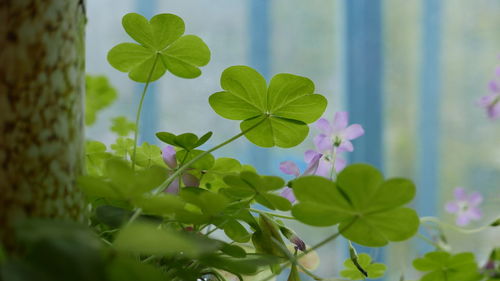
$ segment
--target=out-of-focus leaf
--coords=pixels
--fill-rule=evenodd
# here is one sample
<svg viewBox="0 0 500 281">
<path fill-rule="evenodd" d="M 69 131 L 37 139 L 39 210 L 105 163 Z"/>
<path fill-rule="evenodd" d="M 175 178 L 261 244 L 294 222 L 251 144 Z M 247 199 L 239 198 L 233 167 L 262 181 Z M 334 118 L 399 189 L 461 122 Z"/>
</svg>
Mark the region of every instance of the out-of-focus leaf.
<svg viewBox="0 0 500 281">
<path fill-rule="evenodd" d="M 117 96 L 116 90 L 111 86 L 108 80 L 105 76 L 96 76 L 86 75 L 86 90 L 85 113 L 85 124 L 89 126 L 95 123 L 96 119 L 97 113 L 103 109 L 109 106 L 116 100 Z"/>
</svg>

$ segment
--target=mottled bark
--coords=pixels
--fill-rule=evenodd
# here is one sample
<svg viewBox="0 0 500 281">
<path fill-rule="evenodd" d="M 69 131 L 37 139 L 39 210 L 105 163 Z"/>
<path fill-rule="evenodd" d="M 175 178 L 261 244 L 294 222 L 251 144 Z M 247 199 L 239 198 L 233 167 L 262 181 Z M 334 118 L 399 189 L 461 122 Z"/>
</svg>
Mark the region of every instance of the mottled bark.
<svg viewBox="0 0 500 281">
<path fill-rule="evenodd" d="M 0 0 L 0 237 L 9 248 L 13 246 L 11 231 L 14 224 L 26 217 L 65 218 L 76 220 L 82 220 L 83 196 L 76 188 L 75 180 L 82 170 L 83 148 L 83 119 L 84 75 L 84 32 L 85 18 L 83 0 Z"/>
</svg>

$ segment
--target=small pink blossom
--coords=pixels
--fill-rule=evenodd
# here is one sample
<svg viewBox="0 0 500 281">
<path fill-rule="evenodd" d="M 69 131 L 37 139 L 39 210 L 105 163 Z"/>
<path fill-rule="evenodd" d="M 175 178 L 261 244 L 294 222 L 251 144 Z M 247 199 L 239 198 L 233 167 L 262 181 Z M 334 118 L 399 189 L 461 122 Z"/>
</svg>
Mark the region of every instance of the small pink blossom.
<svg viewBox="0 0 500 281">
<path fill-rule="evenodd" d="M 348 125 L 348 112 L 337 112 L 335 115 L 334 120 L 331 125 L 327 119 L 322 118 L 316 122 L 316 126 L 322 132 L 313 139 L 318 152 L 325 154 L 330 153 L 335 146 L 338 152 L 342 152 L 346 151 L 351 152 L 355 149 L 350 141 L 364 135 L 364 130 L 361 125 L 357 124 Z"/>
<path fill-rule="evenodd" d="M 469 224 L 472 220 L 478 220 L 482 217 L 482 213 L 479 207 L 483 199 L 482 195 L 478 192 L 473 192 L 469 194 L 466 193 L 465 189 L 461 187 L 457 187 L 454 191 L 455 200 L 447 203 L 445 206 L 445 210 L 449 213 L 457 215 L 456 220 L 456 224 L 460 226 L 465 226 Z"/>
<path fill-rule="evenodd" d="M 496 76 L 495 79 L 490 81 L 488 85 L 489 91 L 490 89 L 490 94 L 486 95 L 482 97 L 477 101 L 477 105 L 485 109 L 487 114 L 488 118 L 492 120 L 496 120 L 500 118 L 500 79 L 500 67 L 497 67 L 495 72 Z"/>
<path fill-rule="evenodd" d="M 173 173 L 177 167 L 176 151 L 175 151 L 174 147 L 170 146 L 165 146 L 162 150 L 162 156 L 163 160 L 169 169 L 169 176 Z M 199 184 L 199 179 L 194 176 L 186 172 L 182 174 L 182 181 L 185 186 L 193 186 L 197 187 Z M 178 194 L 180 186 L 178 177 L 176 177 L 172 183 L 168 187 L 165 192 L 174 194 Z"/>
</svg>

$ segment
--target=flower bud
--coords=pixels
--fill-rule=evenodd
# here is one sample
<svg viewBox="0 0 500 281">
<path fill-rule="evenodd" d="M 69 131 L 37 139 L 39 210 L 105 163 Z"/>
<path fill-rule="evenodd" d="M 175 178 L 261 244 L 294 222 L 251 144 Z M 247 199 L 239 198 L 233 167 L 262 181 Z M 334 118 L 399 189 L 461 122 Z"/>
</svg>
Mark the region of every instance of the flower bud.
<svg viewBox="0 0 500 281">
<path fill-rule="evenodd" d="M 303 240 L 292 230 L 284 226 L 280 226 L 280 230 L 283 235 L 292 243 L 295 245 L 295 249 L 302 251 L 304 251 L 306 250 L 306 246 Z"/>
</svg>

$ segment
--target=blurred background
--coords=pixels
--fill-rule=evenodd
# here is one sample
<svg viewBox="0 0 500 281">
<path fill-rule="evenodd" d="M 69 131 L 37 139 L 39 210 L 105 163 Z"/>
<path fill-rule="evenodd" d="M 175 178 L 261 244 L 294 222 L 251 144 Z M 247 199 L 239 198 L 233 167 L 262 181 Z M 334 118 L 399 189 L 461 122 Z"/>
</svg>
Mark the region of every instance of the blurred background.
<svg viewBox="0 0 500 281">
<path fill-rule="evenodd" d="M 453 189 L 460 186 L 469 191 L 479 191 L 485 199 L 482 205 L 483 219 L 468 226 L 475 227 L 487 224 L 497 217 L 500 204 L 500 123 L 487 120 L 484 111 L 475 104 L 478 98 L 489 93 L 487 85 L 500 61 L 500 0 L 459 1 L 447 0 L 343 0 L 175 0 L 87 0 L 88 21 L 87 32 L 87 73 L 95 75 L 106 75 L 119 92 L 119 100 L 99 116 L 98 122 L 87 130 L 87 138 L 112 143 L 115 137 L 109 132 L 110 118 L 123 114 L 133 121 L 142 86 L 131 82 L 125 73 L 118 72 L 106 62 L 107 51 L 119 42 L 132 41 L 121 27 L 121 18 L 125 13 L 136 12 L 149 18 L 156 13 L 173 13 L 183 18 L 186 24 L 186 33 L 199 35 L 211 49 L 212 59 L 199 78 L 190 81 L 167 75 L 153 84 L 146 98 L 142 118 L 140 140 L 160 145 L 153 134 L 158 131 L 203 133 L 214 130 L 214 136 L 205 147 L 209 147 L 239 133 L 239 122 L 224 119 L 213 112 L 207 102 L 209 95 L 220 90 L 219 80 L 221 72 L 229 66 L 242 64 L 254 67 L 268 79 L 278 73 L 291 73 L 311 78 L 315 82 L 316 92 L 328 97 L 329 107 L 324 117 L 332 120 L 335 111 L 344 110 L 350 113 L 351 123 L 360 123 L 365 129 L 365 135 L 354 141 L 355 151 L 345 156 L 350 163 L 365 162 L 378 166 L 389 177 L 401 176 L 413 179 L 417 185 L 418 194 L 413 204 L 421 216 L 437 216 L 449 223 L 454 224 L 454 217 L 444 211 L 444 204 L 453 199 Z M 241 162 L 255 165 L 261 173 L 285 176 L 278 170 L 280 161 L 292 160 L 303 165 L 303 151 L 313 148 L 312 139 L 317 132 L 313 127 L 309 138 L 300 146 L 290 149 L 265 149 L 255 147 L 243 138 L 216 152 L 216 156 L 237 157 Z M 390 270 L 383 280 L 398 280 L 402 273 L 412 276 L 411 260 L 432 247 L 416 238 L 408 242 L 396 243 L 381 249 L 358 248 L 358 252 L 368 252 L 378 261 L 387 262 Z M 500 246 L 500 231 L 488 230 L 475 237 L 445 230 L 453 251 L 473 251 L 482 263 L 493 246 Z M 345 241 L 340 240 L 318 251 L 322 261 L 317 272 L 323 276 L 337 275 L 348 253 Z M 296 224 L 295 228 L 308 245 L 316 243 L 334 230 L 329 228 L 313 229 Z"/>
</svg>

